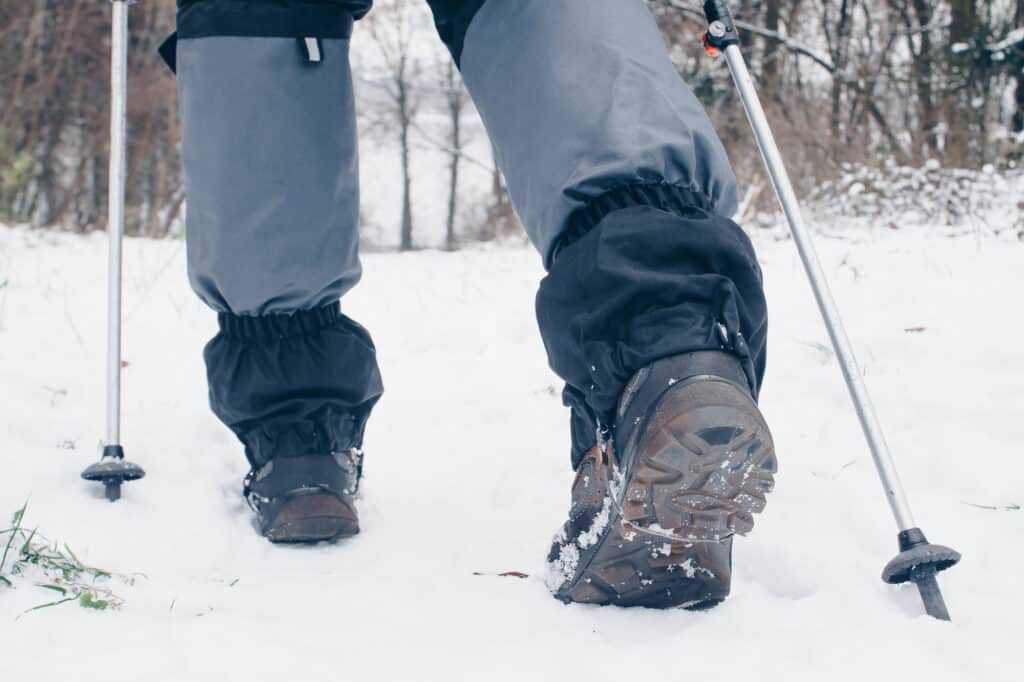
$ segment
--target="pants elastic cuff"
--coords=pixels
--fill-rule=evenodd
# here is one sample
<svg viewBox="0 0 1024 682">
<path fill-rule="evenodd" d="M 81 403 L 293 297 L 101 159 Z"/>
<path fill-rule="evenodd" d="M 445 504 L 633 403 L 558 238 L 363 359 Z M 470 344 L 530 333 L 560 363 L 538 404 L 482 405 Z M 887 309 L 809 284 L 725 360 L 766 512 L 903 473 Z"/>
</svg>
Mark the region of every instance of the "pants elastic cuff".
<svg viewBox="0 0 1024 682">
<path fill-rule="evenodd" d="M 583 237 L 599 224 L 612 212 L 638 206 L 645 206 L 670 212 L 685 218 L 699 217 L 709 214 L 714 210 L 711 199 L 694 188 L 671 184 L 663 182 L 634 183 L 617 187 L 601 195 L 573 213 L 566 229 L 554 245 L 551 255 L 551 263 L 555 260 L 560 252 Z"/>
<path fill-rule="evenodd" d="M 241 316 L 228 313 L 218 313 L 218 321 L 221 330 L 228 338 L 261 340 L 306 335 L 337 324 L 342 318 L 339 304 L 335 302 L 318 308 L 287 314 L 279 314 L 259 316 Z"/>
</svg>

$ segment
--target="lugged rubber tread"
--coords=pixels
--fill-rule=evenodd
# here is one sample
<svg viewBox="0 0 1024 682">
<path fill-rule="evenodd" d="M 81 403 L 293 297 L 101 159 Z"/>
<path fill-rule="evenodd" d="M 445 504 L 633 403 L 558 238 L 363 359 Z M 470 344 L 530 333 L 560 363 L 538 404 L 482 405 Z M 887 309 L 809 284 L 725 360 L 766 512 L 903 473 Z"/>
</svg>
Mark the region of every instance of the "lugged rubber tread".
<svg viewBox="0 0 1024 682">
<path fill-rule="evenodd" d="M 753 515 L 763 511 L 777 468 L 773 442 L 767 424 L 749 396 L 733 383 L 706 377 L 667 389 L 640 427 L 634 443 L 626 443 L 619 468 L 620 488 L 611 488 L 622 497 L 620 505 L 610 505 L 606 524 L 592 544 L 582 549 L 577 541 L 573 550 L 579 553 L 573 576 L 555 590 L 555 596 L 563 601 L 626 606 L 709 608 L 727 598 L 730 589 L 732 536 L 746 534 L 753 528 Z M 569 547 L 577 539 L 565 538 L 562 549 Z"/>
</svg>

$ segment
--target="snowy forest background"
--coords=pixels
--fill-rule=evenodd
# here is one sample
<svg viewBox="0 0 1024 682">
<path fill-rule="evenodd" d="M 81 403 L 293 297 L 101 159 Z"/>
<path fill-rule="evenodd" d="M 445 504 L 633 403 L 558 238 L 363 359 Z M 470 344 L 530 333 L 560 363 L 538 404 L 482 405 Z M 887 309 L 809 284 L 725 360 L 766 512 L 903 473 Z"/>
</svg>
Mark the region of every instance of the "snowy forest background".
<svg viewBox="0 0 1024 682">
<path fill-rule="evenodd" d="M 746 53 L 799 191 L 834 215 L 885 217 L 916 208 L 928 220 L 954 225 L 992 200 L 994 177 L 1015 173 L 1024 156 L 1024 0 L 744 0 L 733 3 L 745 26 Z M 363 193 L 362 232 L 366 245 L 386 248 L 447 247 L 519 233 L 485 134 L 448 54 L 435 36 L 426 2 L 378 0 L 376 11 L 357 26 L 352 46 L 360 120 Z M 3 0 L 0 11 L 0 222 L 85 232 L 105 226 L 108 125 L 109 3 L 96 0 Z M 174 80 L 155 50 L 174 25 L 175 5 L 169 0 L 144 0 L 130 8 L 128 233 L 154 237 L 180 236 L 185 205 L 178 153 L 179 137 Z M 723 62 L 707 59 L 699 45 L 704 22 L 696 2 L 650 1 L 680 72 L 707 106 L 727 146 L 745 192 L 741 220 L 758 225 L 759 210 L 771 210 L 773 198 Z M 1024 224 L 995 226 L 1019 233 Z"/>
</svg>

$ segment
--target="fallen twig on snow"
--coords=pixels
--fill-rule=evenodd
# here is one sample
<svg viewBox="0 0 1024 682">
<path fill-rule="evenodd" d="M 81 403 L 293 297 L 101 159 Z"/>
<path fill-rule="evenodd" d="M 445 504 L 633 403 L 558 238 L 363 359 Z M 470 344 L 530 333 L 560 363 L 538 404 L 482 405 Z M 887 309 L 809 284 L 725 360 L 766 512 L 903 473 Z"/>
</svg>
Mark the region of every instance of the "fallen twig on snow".
<svg viewBox="0 0 1024 682">
<path fill-rule="evenodd" d="M 842 474 L 846 470 L 857 463 L 857 459 L 848 461 L 840 467 L 834 474 L 826 476 L 829 480 L 837 480 Z M 824 477 L 813 470 L 810 472 L 812 476 L 820 478 Z"/>
<path fill-rule="evenodd" d="M 974 503 L 967 501 L 961 500 L 962 504 L 980 509 L 996 511 L 1021 511 L 1021 505 L 1014 503 L 1007 505 L 987 505 Z"/>
<path fill-rule="evenodd" d="M 45 385 L 42 385 L 43 389 L 47 391 L 51 394 L 50 403 L 50 407 L 55 407 L 59 399 L 66 397 L 68 394 L 67 388 L 56 388 Z"/>
<path fill-rule="evenodd" d="M 521 579 L 525 579 L 530 577 L 529 574 L 518 571 L 507 571 L 498 573 L 473 571 L 473 576 L 505 577 L 509 577 Z"/>
</svg>

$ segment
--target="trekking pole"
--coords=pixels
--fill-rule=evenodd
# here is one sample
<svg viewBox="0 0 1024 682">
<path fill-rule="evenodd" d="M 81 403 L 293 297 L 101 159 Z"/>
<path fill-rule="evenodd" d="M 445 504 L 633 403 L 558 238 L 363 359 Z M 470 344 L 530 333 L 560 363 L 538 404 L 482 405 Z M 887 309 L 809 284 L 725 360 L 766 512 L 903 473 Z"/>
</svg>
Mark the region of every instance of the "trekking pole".
<svg viewBox="0 0 1024 682">
<path fill-rule="evenodd" d="M 138 466 L 125 460 L 120 440 L 121 362 L 122 245 L 124 228 L 125 194 L 127 65 L 127 6 L 131 0 L 112 0 L 110 148 L 108 206 L 108 233 L 109 243 L 106 417 L 106 437 L 100 461 L 90 466 L 82 472 L 82 479 L 103 482 L 107 499 L 113 502 L 121 497 L 121 483 L 142 478 L 146 473 Z"/>
<path fill-rule="evenodd" d="M 900 553 L 884 568 L 882 579 L 891 584 L 910 582 L 916 583 L 928 615 L 941 620 L 951 620 L 936 578 L 937 573 L 954 565 L 960 560 L 960 554 L 947 547 L 930 544 L 916 525 L 848 338 L 809 233 L 804 224 L 797 199 L 740 49 L 740 41 L 731 11 L 723 0 L 706 0 L 703 7 L 708 26 L 704 39 L 705 50 L 712 56 L 724 54 L 779 201 L 785 214 L 842 371 L 899 531 L 898 540 Z"/>
</svg>

